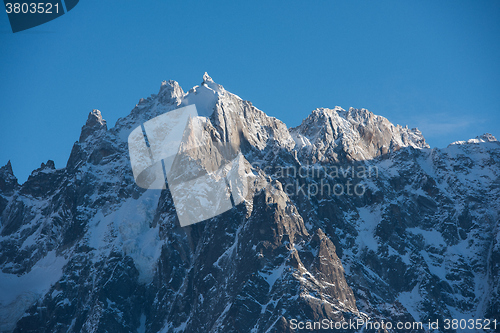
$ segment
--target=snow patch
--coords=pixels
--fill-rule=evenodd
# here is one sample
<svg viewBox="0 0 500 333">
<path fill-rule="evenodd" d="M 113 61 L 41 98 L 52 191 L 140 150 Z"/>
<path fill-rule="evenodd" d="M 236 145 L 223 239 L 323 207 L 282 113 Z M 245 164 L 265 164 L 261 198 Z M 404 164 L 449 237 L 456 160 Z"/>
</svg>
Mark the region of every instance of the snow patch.
<svg viewBox="0 0 500 333">
<path fill-rule="evenodd" d="M 161 194 L 161 190 L 148 190 L 138 199 L 128 198 L 117 210 L 105 216 L 102 211 L 97 214 L 89 225 L 90 227 L 86 236 L 89 245 L 95 249 L 95 253 L 94 260 L 96 261 L 108 256 L 113 247 L 121 248 L 125 254 L 130 256 L 133 260 L 140 274 L 139 281 L 143 283 L 150 282 L 153 276 L 156 263 L 160 255 L 162 242 L 159 237 L 159 227 L 152 228 L 151 225 L 158 205 L 158 201 Z"/>
<path fill-rule="evenodd" d="M 8 331 L 13 329 L 15 324 L 28 308 L 40 298 L 49 291 L 50 287 L 62 277 L 64 267 L 68 260 L 63 257 L 57 257 L 55 251 L 51 251 L 43 258 L 36 263 L 29 272 L 20 276 L 13 274 L 9 274 L 0 272 L 0 331 Z"/>
</svg>

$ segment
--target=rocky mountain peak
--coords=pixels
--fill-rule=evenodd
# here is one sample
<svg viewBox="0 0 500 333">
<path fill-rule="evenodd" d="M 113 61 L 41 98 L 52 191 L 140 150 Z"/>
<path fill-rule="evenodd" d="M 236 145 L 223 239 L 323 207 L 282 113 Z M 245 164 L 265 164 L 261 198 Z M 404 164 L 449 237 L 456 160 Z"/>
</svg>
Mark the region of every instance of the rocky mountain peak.
<svg viewBox="0 0 500 333">
<path fill-rule="evenodd" d="M 37 177 L 41 173 L 45 173 L 43 174 L 49 173 L 53 170 L 55 170 L 55 162 L 52 160 L 48 160 L 46 163 L 42 162 L 39 168 L 36 169 L 32 171 L 32 172 L 28 179 L 28 182 Z M 26 188 L 25 184 L 22 185 Z"/>
<path fill-rule="evenodd" d="M 163 81 L 161 85 L 160 90 L 157 96 L 161 104 L 178 104 L 179 100 L 183 98 L 184 92 L 183 90 L 177 82 L 173 80 L 169 80 L 167 81 Z"/>
<path fill-rule="evenodd" d="M 485 133 L 479 136 L 476 136 L 476 138 L 470 139 L 466 141 L 455 141 L 448 146 L 457 145 L 473 144 L 489 142 L 494 142 L 498 143 L 498 141 L 492 134 L 488 133 Z"/>
<path fill-rule="evenodd" d="M 488 133 L 485 133 L 477 137 L 476 138 L 476 139 L 485 141 L 486 142 L 498 142 L 498 140 L 492 134 Z"/>
<path fill-rule="evenodd" d="M 213 91 L 216 95 L 220 96 L 226 94 L 227 94 L 227 92 L 223 87 L 223 86 L 217 83 L 209 76 L 207 72 L 203 75 L 203 80 L 200 87 L 204 87 L 209 89 Z"/>
<path fill-rule="evenodd" d="M 214 82 L 212 78 L 211 78 L 207 72 L 205 72 L 203 76 L 203 83 L 212 83 Z"/>
<path fill-rule="evenodd" d="M 0 173 L 3 174 L 8 174 L 14 176 L 13 171 L 10 159 L 4 166 L 0 167 Z"/>
<path fill-rule="evenodd" d="M 0 167 L 0 193 L 11 193 L 15 188 L 19 186 L 17 178 L 14 175 L 10 159 L 5 166 Z"/>
<path fill-rule="evenodd" d="M 333 109 L 321 108 L 315 110 L 297 127 L 290 130 L 300 153 L 308 158 L 312 157 L 315 162 L 334 162 L 372 159 L 378 156 L 404 147 L 425 148 L 429 147 L 421 133 L 416 129 L 409 130 L 398 125 L 394 125 L 382 116 L 378 116 L 367 110 L 351 108 L 347 111 L 339 107 Z"/>
<path fill-rule="evenodd" d="M 107 130 L 107 126 L 106 122 L 103 118 L 100 111 L 94 108 L 89 114 L 86 123 L 82 128 L 80 137 L 78 142 L 83 142 L 90 136 L 97 132 L 105 131 Z"/>
<path fill-rule="evenodd" d="M 48 160 L 47 163 L 43 163 L 42 161 L 41 166 L 39 170 L 49 169 L 54 170 L 55 168 L 55 162 L 52 160 Z"/>
</svg>

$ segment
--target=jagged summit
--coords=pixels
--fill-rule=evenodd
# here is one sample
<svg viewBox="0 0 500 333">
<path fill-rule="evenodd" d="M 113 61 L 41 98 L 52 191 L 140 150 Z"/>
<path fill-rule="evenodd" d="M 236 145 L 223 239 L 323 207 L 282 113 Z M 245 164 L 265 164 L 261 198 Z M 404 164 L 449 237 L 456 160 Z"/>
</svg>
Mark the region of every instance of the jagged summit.
<svg viewBox="0 0 500 333">
<path fill-rule="evenodd" d="M 325 161 L 336 162 L 344 159 L 351 160 L 362 160 L 371 159 L 377 156 L 409 146 L 415 148 L 428 148 L 422 133 L 416 129 L 409 130 L 398 125 L 394 125 L 382 116 L 378 116 L 367 110 L 351 108 L 347 111 L 338 106 L 333 109 L 323 108 L 316 109 L 298 126 L 290 130 L 299 150 L 306 155 L 311 155 L 315 161 Z"/>
<path fill-rule="evenodd" d="M 101 110 L 95 109 L 93 109 L 89 114 L 88 119 L 86 123 L 87 126 L 93 126 L 98 124 L 101 127 L 106 125 L 106 121 L 104 120 L 100 111 Z"/>
<path fill-rule="evenodd" d="M 49 169 L 54 170 L 55 168 L 55 163 L 54 161 L 49 159 L 47 162 L 48 163 L 41 163 L 40 170 L 47 169 Z"/>
<path fill-rule="evenodd" d="M 6 173 L 9 174 L 14 175 L 11 162 L 9 159 L 5 166 L 0 167 L 0 172 Z"/>
<path fill-rule="evenodd" d="M 218 97 L 228 93 L 223 87 L 223 86 L 217 83 L 209 76 L 207 72 L 205 72 L 203 76 L 203 80 L 200 86 L 201 87 L 195 87 L 192 89 L 198 88 L 197 91 L 199 92 L 201 88 L 205 88 L 209 90 Z"/>
<path fill-rule="evenodd" d="M 211 78 L 207 72 L 205 72 L 203 76 L 203 83 L 212 83 L 214 82 L 212 78 Z"/>
<path fill-rule="evenodd" d="M 82 128 L 80 137 L 78 142 L 84 142 L 88 137 L 96 132 L 104 130 L 106 132 L 107 128 L 106 120 L 104 120 L 100 111 L 94 108 L 89 114 L 86 123 Z"/>
<path fill-rule="evenodd" d="M 184 92 L 180 86 L 177 81 L 172 80 L 167 81 L 163 81 L 161 84 L 160 90 L 157 96 L 161 104 L 177 104 L 181 100 L 184 95 Z"/>
<path fill-rule="evenodd" d="M 489 133 L 485 133 L 477 137 L 475 138 L 490 142 L 498 141 L 496 137 Z"/>
<path fill-rule="evenodd" d="M 10 159 L 5 166 L 0 167 L 0 195 L 3 191 L 3 193 L 12 193 L 12 192 L 15 188 L 19 186 L 17 178 L 14 175 Z M 0 209 L 2 204 L 1 201 L 2 201 L 0 198 Z"/>
<path fill-rule="evenodd" d="M 185 93 L 176 81 L 163 81 L 158 94 L 141 100 L 128 117 L 119 120 L 117 124 L 122 132 L 120 138 L 125 139 L 133 128 L 163 113 L 192 104 L 196 105 L 198 116 L 213 117 L 222 132 L 223 139 L 240 141 L 239 132 L 244 136 L 244 140 L 261 151 L 270 145 L 296 150 L 299 157 L 313 155 L 316 162 L 359 160 L 371 159 L 403 147 L 424 148 L 428 147 L 422 134 L 418 129 L 411 129 L 390 123 L 386 118 L 378 116 L 367 110 L 351 108 L 347 111 L 337 105 L 334 109 L 320 108 L 313 111 L 298 127 L 289 129 L 280 121 L 267 115 L 239 97 L 225 90 L 223 86 L 217 83 L 205 71 L 202 83 Z"/>
<path fill-rule="evenodd" d="M 492 134 L 488 133 L 485 133 L 479 136 L 476 136 L 476 138 L 470 139 L 466 141 L 455 141 L 448 146 L 457 145 L 473 144 L 489 142 L 494 142 L 498 143 L 498 140 Z"/>
</svg>

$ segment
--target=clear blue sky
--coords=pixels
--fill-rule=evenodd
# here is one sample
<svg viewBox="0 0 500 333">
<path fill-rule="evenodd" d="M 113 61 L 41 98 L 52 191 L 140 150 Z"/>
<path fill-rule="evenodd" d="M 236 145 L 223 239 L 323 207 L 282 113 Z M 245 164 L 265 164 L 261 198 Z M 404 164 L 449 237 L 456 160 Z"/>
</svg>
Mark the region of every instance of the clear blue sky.
<svg viewBox="0 0 500 333">
<path fill-rule="evenodd" d="M 205 70 L 228 90 L 251 102 L 268 114 L 283 120 L 289 127 L 298 125 L 314 108 L 335 106 L 365 108 L 396 123 L 420 128 L 431 147 L 444 147 L 453 141 L 470 139 L 487 131 L 500 138 L 500 1 L 197 1 L 161 0 L 139 1 L 82 0 L 72 11 L 55 20 L 24 32 L 12 34 L 6 13 L 0 14 L 0 118 L 0 165 L 11 159 L 16 177 L 23 183 L 34 168 L 50 159 L 55 160 L 57 169 L 64 166 L 89 112 L 94 108 L 100 109 L 111 128 L 119 117 L 127 115 L 139 99 L 158 92 L 162 80 L 173 79 L 179 82 L 185 91 L 200 83 Z"/>
</svg>

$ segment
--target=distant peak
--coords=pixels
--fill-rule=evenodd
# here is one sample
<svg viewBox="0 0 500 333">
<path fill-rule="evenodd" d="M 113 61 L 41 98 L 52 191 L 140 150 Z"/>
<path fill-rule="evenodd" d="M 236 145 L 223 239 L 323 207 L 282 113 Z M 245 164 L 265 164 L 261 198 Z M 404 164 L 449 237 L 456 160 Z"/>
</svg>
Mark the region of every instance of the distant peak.
<svg viewBox="0 0 500 333">
<path fill-rule="evenodd" d="M 89 114 L 86 123 L 82 128 L 82 129 L 79 141 L 81 142 L 85 141 L 86 138 L 93 134 L 93 133 L 102 129 L 107 130 L 106 120 L 104 120 L 100 111 L 96 109 L 93 109 Z"/>
<path fill-rule="evenodd" d="M 11 194 L 13 190 L 19 186 L 18 183 L 17 179 L 14 175 L 12 168 L 12 166 L 10 160 L 9 160 L 5 166 L 0 167 L 0 193 L 7 194 Z"/>
<path fill-rule="evenodd" d="M 492 134 L 488 133 L 485 133 L 477 137 L 475 139 L 482 140 L 485 142 L 493 142 L 498 141 Z"/>
<path fill-rule="evenodd" d="M 214 83 L 213 79 L 211 78 L 207 72 L 205 72 L 203 76 L 203 83 Z"/>
<path fill-rule="evenodd" d="M 449 146 L 454 145 L 458 145 L 471 144 L 489 142 L 498 142 L 498 141 L 493 135 L 489 133 L 485 133 L 473 139 L 470 139 L 466 141 L 456 141 L 450 144 Z"/>
<path fill-rule="evenodd" d="M 96 109 L 93 109 L 89 114 L 86 124 L 86 125 L 91 126 L 95 124 L 95 123 L 99 123 L 101 125 L 105 125 L 106 123 L 106 122 L 103 118 L 101 113 L 100 110 Z"/>
<path fill-rule="evenodd" d="M 163 80 L 161 83 L 160 91 L 164 90 L 165 89 L 170 89 L 179 84 L 174 80 Z"/>
<path fill-rule="evenodd" d="M 0 171 L 3 171 L 8 173 L 9 174 L 13 175 L 13 171 L 11 163 L 10 159 L 5 166 L 0 167 Z"/>
<path fill-rule="evenodd" d="M 55 169 L 55 162 L 52 160 L 48 160 L 47 163 L 43 163 L 42 161 L 40 169 Z"/>
<path fill-rule="evenodd" d="M 169 81 L 162 81 L 159 93 L 158 94 L 159 99 L 160 103 L 164 104 L 173 103 L 177 103 L 180 98 L 184 95 L 184 92 L 180 86 L 177 81 L 171 80 L 167 80 Z"/>
<path fill-rule="evenodd" d="M 366 160 L 398 150 L 402 147 L 429 148 L 420 131 L 404 129 L 400 126 L 395 126 L 385 118 L 374 114 L 366 109 L 349 108 L 347 111 L 338 106 L 333 109 L 319 108 L 315 110 L 298 126 L 290 130 L 297 146 L 301 148 L 308 147 L 304 150 L 304 154 L 314 154 L 313 158 L 319 161 L 333 161 L 337 162 L 343 160 Z"/>
<path fill-rule="evenodd" d="M 206 88 L 207 88 L 217 95 L 221 95 L 225 93 L 225 90 L 222 85 L 218 84 L 215 82 L 213 80 L 206 71 L 203 76 L 203 82 L 201 83 L 201 87 Z M 193 88 L 196 89 L 197 87 Z"/>
</svg>

